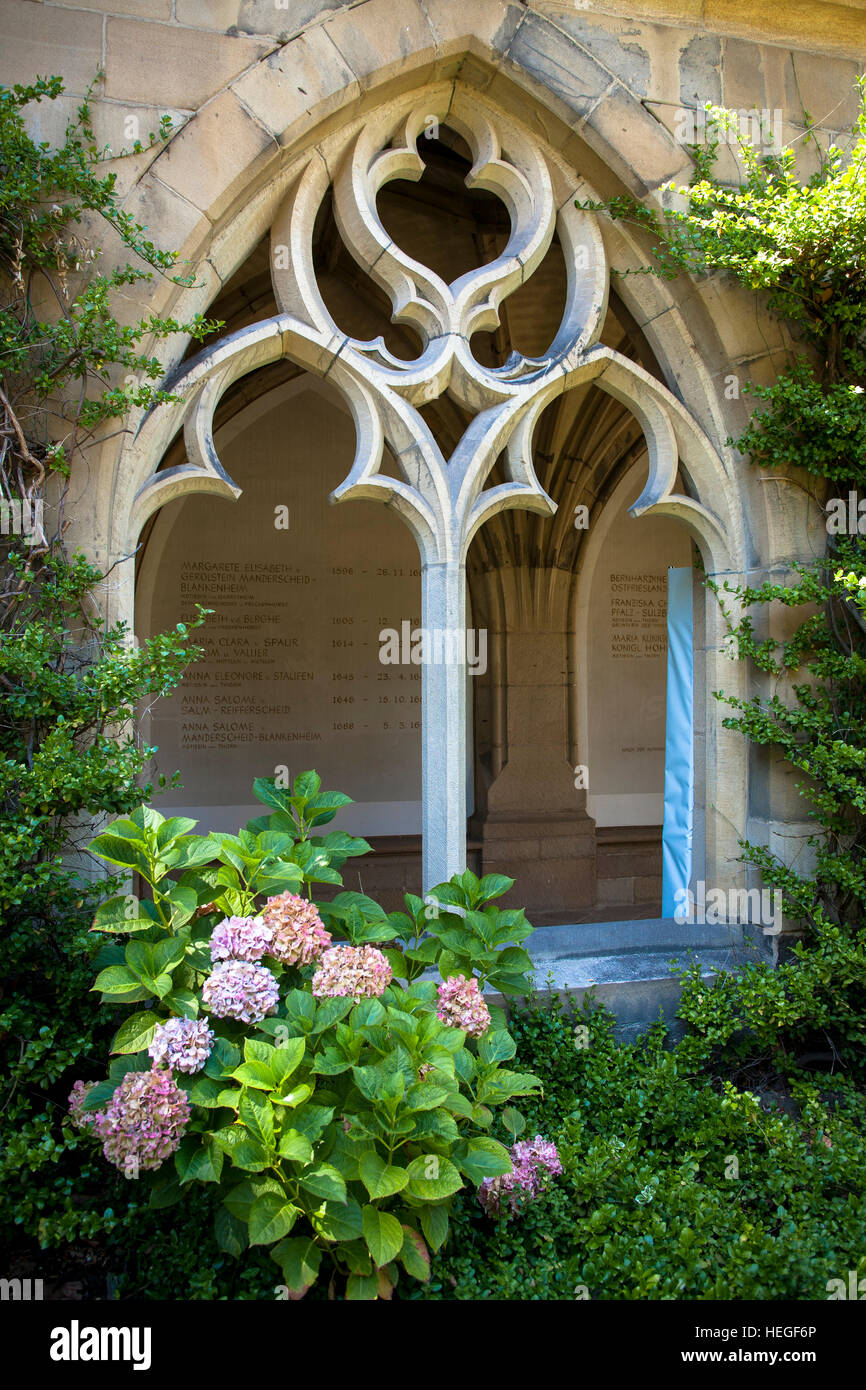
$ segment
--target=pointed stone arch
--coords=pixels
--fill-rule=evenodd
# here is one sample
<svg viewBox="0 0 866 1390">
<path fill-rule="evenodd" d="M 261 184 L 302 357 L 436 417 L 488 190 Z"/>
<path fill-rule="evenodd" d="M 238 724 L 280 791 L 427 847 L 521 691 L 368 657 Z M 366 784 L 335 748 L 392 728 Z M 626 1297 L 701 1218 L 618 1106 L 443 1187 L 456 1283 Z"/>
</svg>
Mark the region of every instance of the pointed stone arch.
<svg viewBox="0 0 866 1390">
<path fill-rule="evenodd" d="M 710 574 L 737 577 L 749 568 L 749 537 L 735 460 L 720 443 L 725 430 L 708 375 L 698 358 L 672 287 L 653 283 L 648 306 L 645 276 L 620 292 L 640 322 L 651 323 L 658 360 L 689 406 L 637 365 L 597 343 L 611 256 L 637 264 L 640 248 L 618 227 L 604 229 L 573 208 L 575 197 L 594 198 L 605 192 L 574 173 L 564 151 L 578 152 L 584 139 L 607 152 L 621 182 L 646 193 L 650 168 L 664 177 L 681 166 L 682 151 L 628 94 L 612 94 L 638 123 L 655 151 L 630 173 L 605 136 L 602 110 L 558 150 L 506 108 L 505 92 L 518 89 L 493 49 L 465 36 L 440 49 L 432 73 L 421 50 L 402 63 L 398 79 L 383 65 L 358 92 L 350 84 L 313 104 L 310 113 L 273 134 L 239 171 L 227 165 L 194 251 L 203 282 L 197 289 L 167 292 L 178 317 L 205 307 L 218 280 L 237 264 L 269 225 L 288 238 L 294 272 L 276 283 L 283 313 L 238 332 L 186 364 L 175 363 L 169 382 L 185 399 L 134 422 L 132 442 L 103 452 L 89 548 L 106 565 L 133 551 L 141 527 L 154 510 L 193 490 L 236 496 L 212 443 L 213 409 L 236 379 L 284 356 L 342 389 L 355 419 L 359 445 L 354 468 L 334 499 L 377 496 L 398 509 L 412 528 L 427 563 L 444 580 L 449 563 L 461 571 L 467 546 L 480 525 L 504 506 L 522 506 L 549 513 L 552 505 L 535 479 L 531 458 L 532 430 L 542 409 L 556 395 L 589 378 L 634 413 L 644 433 L 650 462 L 647 486 L 632 511 L 673 515 L 693 533 Z M 476 171 L 511 204 L 514 243 L 494 265 L 447 289 L 377 237 L 370 169 L 377 159 L 376 177 L 413 176 L 413 148 L 426 114 L 464 126 L 475 142 Z M 352 345 L 312 300 L 303 238 L 322 192 L 333 180 L 343 203 L 342 228 L 360 262 L 377 268 L 396 311 L 418 325 L 427 341 L 413 376 L 389 358 L 383 344 Z M 497 302 L 532 271 L 556 224 L 568 256 L 585 250 L 590 273 L 572 278 L 563 326 L 545 362 L 517 363 L 512 372 L 479 374 L 469 352 L 467 327 L 495 323 Z M 746 819 L 746 751 L 708 717 L 708 859 L 716 882 L 729 880 Z M 478 412 L 456 488 L 414 406 L 447 384 Z M 425 877 L 425 886 L 461 866 L 465 818 L 438 793 L 425 838 L 443 848 Z M 208 105 L 153 167 L 152 179 L 178 180 L 213 136 Z M 707 640 L 706 675 L 710 688 L 738 689 L 739 670 L 726 661 L 720 619 L 713 618 Z M 430 81 L 468 55 L 489 68 L 487 84 L 470 86 L 459 77 Z M 459 626 L 462 608 L 453 573 L 429 609 Z M 509 480 L 497 489 L 484 491 L 485 470 L 471 461 L 494 458 L 508 444 Z M 377 474 L 383 438 L 410 467 L 404 484 Z M 182 424 L 189 462 L 157 473 L 166 447 Z M 548 114 L 561 121 L 562 97 L 524 73 L 525 82 Z M 463 772 L 464 752 L 459 740 L 449 751 L 447 730 L 430 755 Z M 131 585 L 125 575 L 108 600 L 116 616 L 131 616 Z M 368 376 L 372 369 L 388 397 L 375 400 Z M 688 494 L 673 490 L 678 466 L 689 482 Z M 232 97 L 249 116 L 252 109 L 238 89 Z M 543 211 L 532 203 L 544 181 Z M 455 692 L 442 692 L 443 709 Z"/>
</svg>

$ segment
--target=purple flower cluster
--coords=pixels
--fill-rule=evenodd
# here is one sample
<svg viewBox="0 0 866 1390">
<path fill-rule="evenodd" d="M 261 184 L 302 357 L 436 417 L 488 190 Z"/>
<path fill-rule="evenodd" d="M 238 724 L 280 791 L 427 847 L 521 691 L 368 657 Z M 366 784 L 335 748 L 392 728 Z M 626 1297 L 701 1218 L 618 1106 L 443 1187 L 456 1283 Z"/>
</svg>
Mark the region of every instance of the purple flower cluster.
<svg viewBox="0 0 866 1390">
<path fill-rule="evenodd" d="M 203 1003 L 216 1018 L 229 1018 L 248 1023 L 256 1023 L 276 1011 L 279 999 L 279 987 L 275 976 L 265 967 L 243 960 L 232 959 L 218 964 L 204 983 L 202 991 Z"/>
<path fill-rule="evenodd" d="M 103 1155 L 127 1177 L 136 1177 L 141 1170 L 158 1168 L 178 1147 L 190 1117 L 187 1095 L 179 1088 L 170 1070 L 155 1069 L 145 1072 L 130 1072 L 123 1078 L 103 1111 L 94 1112 L 94 1131 L 103 1142 Z M 84 1084 L 78 1082 L 70 1098 L 70 1107 L 73 1111 L 81 1092 L 76 1089 Z"/>
<path fill-rule="evenodd" d="M 318 997 L 354 997 L 356 1001 L 363 997 L 379 997 L 391 982 L 392 974 L 390 964 L 382 952 L 370 945 L 355 947 L 345 945 L 332 948 L 324 952 L 321 963 L 312 980 L 312 994 Z"/>
<path fill-rule="evenodd" d="M 210 941 L 210 951 L 212 963 L 231 959 L 257 963 L 270 950 L 272 933 L 269 927 L 265 925 L 261 917 L 241 917 L 233 916 L 223 920 L 214 928 Z"/>
<path fill-rule="evenodd" d="M 490 1026 L 491 1018 L 475 977 L 452 976 L 438 986 L 439 1005 L 437 1009 L 437 1017 L 448 1026 L 461 1029 L 472 1037 L 480 1037 Z"/>
<path fill-rule="evenodd" d="M 172 1070 L 190 1074 L 201 1070 L 207 1061 L 214 1043 L 214 1034 L 205 1021 L 183 1017 L 172 1017 L 165 1022 L 157 1025 L 148 1052 L 155 1066 L 165 1065 Z"/>
<path fill-rule="evenodd" d="M 262 915 L 264 922 L 271 933 L 272 941 L 267 952 L 288 966 L 306 966 L 319 959 L 332 940 L 312 902 L 288 891 L 280 895 L 269 898 Z"/>
<path fill-rule="evenodd" d="M 68 1098 L 70 1116 L 74 1125 L 78 1128 L 85 1129 L 95 1126 L 96 1121 L 102 1112 L 97 1110 L 85 1111 L 83 1107 L 88 1095 L 98 1083 L 93 1081 L 87 1083 L 77 1079 Z"/>
<path fill-rule="evenodd" d="M 511 1147 L 512 1173 L 483 1180 L 478 1191 L 478 1198 L 488 1217 L 498 1217 L 507 1205 L 512 1213 L 516 1213 L 529 1201 L 535 1200 L 544 1190 L 550 1177 L 561 1174 L 563 1170 L 555 1144 L 538 1135 L 531 1141 L 518 1141 Z"/>
</svg>

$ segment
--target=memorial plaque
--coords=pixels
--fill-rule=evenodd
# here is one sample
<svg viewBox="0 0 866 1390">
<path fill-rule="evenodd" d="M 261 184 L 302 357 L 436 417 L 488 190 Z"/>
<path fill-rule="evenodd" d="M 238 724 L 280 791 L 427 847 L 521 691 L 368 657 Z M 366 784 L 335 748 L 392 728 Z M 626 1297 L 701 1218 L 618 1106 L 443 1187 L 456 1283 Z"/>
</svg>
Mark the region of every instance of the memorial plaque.
<svg viewBox="0 0 866 1390">
<path fill-rule="evenodd" d="M 379 632 L 407 621 L 420 625 L 420 568 L 416 545 L 406 526 L 384 506 L 363 502 L 329 505 L 328 493 L 345 478 L 355 453 L 354 423 L 334 392 L 307 378 L 253 404 L 220 431 L 216 444 L 227 471 L 244 492 L 237 502 L 195 494 L 167 506 L 158 516 L 142 559 L 137 588 L 137 628 L 140 638 L 194 617 L 196 602 L 215 610 L 196 640 L 206 651 L 172 698 L 157 702 L 142 724 L 142 738 L 158 746 L 155 770 L 169 775 L 179 769 L 184 787 L 159 797 L 159 808 L 198 816 L 205 827 L 232 831 L 262 809 L 252 800 L 252 780 L 286 766 L 291 776 L 314 767 L 327 787 L 344 791 L 359 804 L 340 813 L 339 827 L 367 835 L 420 833 L 421 743 L 421 666 L 380 664 Z"/>
<path fill-rule="evenodd" d="M 588 745 L 589 793 L 586 807 L 600 825 L 661 825 L 663 820 L 665 747 L 667 636 L 667 571 L 670 566 L 690 566 L 692 562 L 690 537 L 681 525 L 664 517 L 631 518 L 627 510 L 642 490 L 638 483 L 626 493 L 603 540 L 591 580 L 590 633 L 587 656 L 588 706 Z"/>
</svg>

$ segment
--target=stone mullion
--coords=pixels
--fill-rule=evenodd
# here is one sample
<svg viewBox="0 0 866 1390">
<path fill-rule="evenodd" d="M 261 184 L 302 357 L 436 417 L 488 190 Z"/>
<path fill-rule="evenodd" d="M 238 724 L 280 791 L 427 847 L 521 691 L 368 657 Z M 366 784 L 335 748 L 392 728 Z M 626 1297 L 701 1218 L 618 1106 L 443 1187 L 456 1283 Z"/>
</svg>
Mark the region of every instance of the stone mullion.
<svg viewBox="0 0 866 1390">
<path fill-rule="evenodd" d="M 466 865 L 466 669 L 465 662 L 426 660 L 422 666 L 422 878 L 425 891 L 463 871 Z M 462 641 L 464 658 L 466 651 L 466 564 L 450 558 L 422 562 L 422 627 L 427 641 L 433 642 L 438 632 Z"/>
</svg>

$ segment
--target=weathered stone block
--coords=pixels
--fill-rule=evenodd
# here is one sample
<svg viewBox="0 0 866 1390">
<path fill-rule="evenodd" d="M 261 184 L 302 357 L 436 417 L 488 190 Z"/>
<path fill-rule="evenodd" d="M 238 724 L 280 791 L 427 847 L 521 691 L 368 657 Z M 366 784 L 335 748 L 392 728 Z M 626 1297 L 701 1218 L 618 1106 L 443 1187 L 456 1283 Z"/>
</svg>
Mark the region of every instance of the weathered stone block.
<svg viewBox="0 0 866 1390">
<path fill-rule="evenodd" d="M 90 103 L 90 118 L 96 144 L 104 154 L 103 171 L 115 173 L 115 187 L 120 196 L 125 196 L 164 147 L 159 143 L 150 148 L 148 144 L 150 133 L 158 133 L 162 116 L 169 115 L 177 132 L 182 128 L 191 113 L 181 109 L 111 102 L 94 95 Z M 65 95 L 49 102 L 31 103 L 24 111 L 25 124 L 36 142 L 47 141 L 57 148 L 63 144 L 67 125 L 74 121 L 81 103 L 81 96 Z M 130 152 L 137 139 L 145 146 L 140 154 L 135 155 Z"/>
<path fill-rule="evenodd" d="M 705 0 L 702 17 L 705 27 L 715 32 L 727 33 L 736 32 L 779 44 L 781 31 L 788 44 L 824 54 L 838 53 L 846 57 L 858 59 L 866 49 L 866 16 L 861 9 L 845 3 L 823 3 L 818 7 L 810 0 L 787 0 L 783 9 L 768 5 L 743 7 L 741 0 Z"/>
<path fill-rule="evenodd" d="M 371 85 L 375 76 L 377 83 L 400 72 L 404 68 L 411 70 L 413 84 L 420 84 L 432 75 L 435 58 L 435 39 L 419 0 L 401 0 L 397 7 L 390 0 L 367 0 L 360 10 L 346 12 L 325 23 L 324 30 L 364 89 Z M 426 51 L 429 57 L 429 70 L 425 76 L 422 56 Z"/>
<path fill-rule="evenodd" d="M 424 6 L 437 46 L 452 52 L 468 39 L 490 49 L 494 60 L 507 52 L 508 46 L 525 14 L 524 8 L 506 0 L 473 0 L 471 5 L 455 4 L 453 0 L 424 0 Z"/>
<path fill-rule="evenodd" d="M 508 675 L 510 685 L 546 686 L 565 684 L 568 678 L 566 652 L 561 633 L 534 632 L 511 632 L 507 633 Z"/>
<path fill-rule="evenodd" d="M 167 25 L 157 29 L 133 20 L 108 18 L 106 43 L 106 95 L 129 102 L 145 101 L 177 107 L 196 108 L 227 85 L 236 76 L 265 55 L 272 46 L 262 40 L 202 32 L 193 34 L 183 28 Z"/>
<path fill-rule="evenodd" d="M 766 103 L 764 77 L 761 60 L 761 48 L 756 44 L 733 38 L 724 38 L 722 69 L 722 100 L 724 105 L 732 109 L 749 109 L 754 107 L 762 110 Z"/>
<path fill-rule="evenodd" d="M 563 745 L 563 759 L 566 752 L 563 737 L 566 702 L 565 684 L 555 687 L 540 687 L 536 685 L 511 686 L 508 696 L 508 714 L 509 730 L 518 735 L 523 732 L 522 742 L 530 742 L 534 747 Z"/>
<path fill-rule="evenodd" d="M 543 85 L 562 102 L 571 124 L 586 116 L 611 83 L 610 73 L 560 29 L 539 15 L 530 12 L 517 31 L 508 51 L 508 63 L 514 65 L 536 83 Z"/>
<path fill-rule="evenodd" d="M 186 26 L 220 32 L 236 27 L 243 0 L 175 0 L 175 13 L 178 23 Z M 277 12 L 272 0 L 266 5 L 272 17 L 281 12 L 285 17 L 286 11 Z"/>
<path fill-rule="evenodd" d="M 634 853 L 617 852 L 611 853 L 599 844 L 599 875 L 605 878 L 616 878 L 632 876 L 636 874 L 649 875 L 658 872 L 661 860 L 661 850 L 645 850 Z"/>
<path fill-rule="evenodd" d="M 635 902 L 634 880 L 631 876 L 621 878 L 599 878 L 597 884 L 597 902 L 602 906 L 617 904 L 631 904 Z"/>
<path fill-rule="evenodd" d="M 567 11 L 551 6 L 547 11 L 551 22 L 564 32 L 625 85 L 642 97 L 648 94 L 650 71 L 649 53 L 643 38 L 644 26 L 634 20 Z M 539 6 L 540 11 L 545 12 L 545 6 Z"/>
<path fill-rule="evenodd" d="M 663 125 L 620 84 L 615 89 L 605 95 L 592 110 L 582 130 L 589 140 L 588 130 L 592 130 L 605 143 L 599 152 L 631 188 L 638 193 L 672 179 L 682 180 L 687 178 L 690 165 L 685 149 L 673 140 Z"/>
<path fill-rule="evenodd" d="M 346 106 L 359 95 L 360 88 L 354 74 L 322 27 L 318 27 L 286 44 L 263 63 L 259 64 L 232 85 L 234 92 L 265 127 L 282 143 L 294 139 L 316 119 L 320 119 L 339 107 Z"/>
<path fill-rule="evenodd" d="M 512 815 L 504 814 L 492 816 L 479 823 L 479 833 L 483 835 L 484 844 L 508 840 L 538 840 L 539 836 L 572 839 L 579 837 L 594 845 L 595 830 L 593 821 L 585 815 L 577 814 L 561 817 L 551 814 L 544 816 L 533 816 L 519 813 Z"/>
<path fill-rule="evenodd" d="M 484 861 L 487 867 L 488 860 L 494 861 L 508 860 L 512 862 L 530 862 L 541 858 L 541 848 L 539 840 L 509 840 L 496 841 L 495 846 L 485 844 L 484 851 Z M 485 867 L 486 872 L 491 871 Z"/>
<path fill-rule="evenodd" d="M 281 34 L 296 35 L 311 25 L 321 21 L 340 11 L 357 5 L 357 0 L 283 0 L 279 6 L 272 0 L 240 0 L 239 4 L 235 1 L 237 15 L 236 24 L 239 31 L 252 34 Z"/>
<path fill-rule="evenodd" d="M 34 3 L 30 0 L 6 0 L 0 8 L 0 81 L 6 85 L 32 82 L 37 73 L 56 73 L 62 77 L 68 92 L 79 94 L 85 92 L 93 80 L 101 62 L 103 18 L 100 14 L 75 11 Z"/>
<path fill-rule="evenodd" d="M 691 39 L 683 50 L 680 60 L 680 98 L 684 107 L 702 107 L 706 101 L 721 103 L 721 41 L 716 35 L 698 34 Z"/>
<path fill-rule="evenodd" d="M 484 853 L 484 873 L 499 872 L 515 878 L 515 887 L 497 902 L 507 906 L 525 906 L 531 921 L 533 904 L 544 905 L 544 911 L 563 910 L 567 913 L 592 906 L 595 900 L 595 881 L 593 860 L 567 861 L 558 860 L 534 861 L 518 861 L 500 853 L 494 858 Z"/>
<path fill-rule="evenodd" d="M 171 20 L 172 0 L 82 0 L 82 8 L 117 15 L 130 15 L 142 19 Z"/>
<path fill-rule="evenodd" d="M 660 901 L 662 893 L 662 881 L 661 876 L 652 876 L 646 877 L 636 876 L 634 880 L 634 903 L 642 903 Z"/>
<path fill-rule="evenodd" d="M 591 840 L 582 836 L 566 837 L 551 837 L 542 837 L 541 844 L 541 858 L 571 861 L 580 860 L 594 863 L 592 852 L 594 848 Z"/>
<path fill-rule="evenodd" d="M 655 20 L 685 23 L 691 21 L 699 24 L 703 11 L 703 0 L 606 0 L 603 7 L 605 16 L 623 15 L 632 20 L 637 17 Z M 574 0 L 533 0 L 533 9 L 556 19 L 565 11 L 570 11 L 576 8 Z"/>
<path fill-rule="evenodd" d="M 189 127 L 174 138 L 154 166 L 156 174 L 169 187 L 173 188 L 215 221 L 244 188 L 254 185 L 260 166 L 278 152 L 276 141 L 241 104 L 232 91 L 228 91 L 206 105 Z"/>
<path fill-rule="evenodd" d="M 124 210 L 154 234 L 160 245 L 180 252 L 181 258 L 189 258 L 196 264 L 202 247 L 206 243 L 210 230 L 209 220 L 188 201 L 149 171 L 123 203 Z"/>
</svg>

